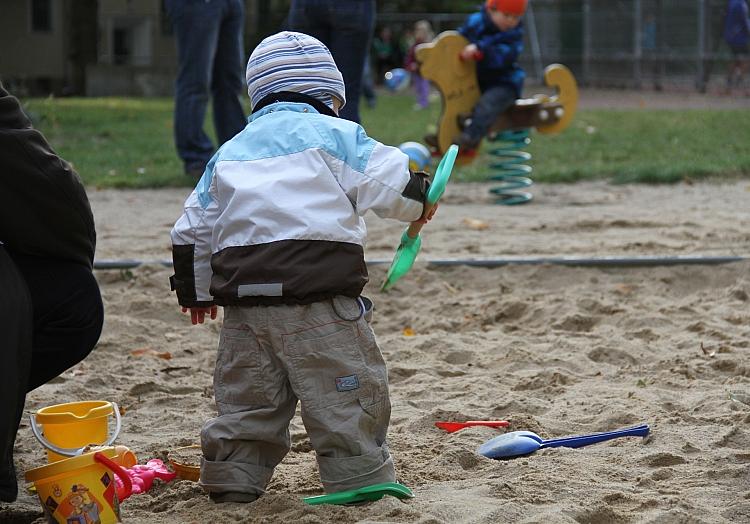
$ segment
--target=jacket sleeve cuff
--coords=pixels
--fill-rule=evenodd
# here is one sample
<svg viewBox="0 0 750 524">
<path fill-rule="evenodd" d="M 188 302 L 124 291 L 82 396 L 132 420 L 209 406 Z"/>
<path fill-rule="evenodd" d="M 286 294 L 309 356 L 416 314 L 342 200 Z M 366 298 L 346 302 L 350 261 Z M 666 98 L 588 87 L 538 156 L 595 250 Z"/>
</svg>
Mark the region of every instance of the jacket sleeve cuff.
<svg viewBox="0 0 750 524">
<path fill-rule="evenodd" d="M 211 307 L 215 303 L 212 301 L 198 300 L 195 282 L 194 267 L 194 256 L 195 246 L 191 244 L 189 245 L 172 245 L 173 263 L 175 274 L 170 277 L 170 289 L 176 292 L 179 304 L 183 307 Z"/>
<path fill-rule="evenodd" d="M 402 196 L 409 199 L 424 203 L 426 200 L 427 191 L 429 190 L 430 184 L 427 173 L 419 171 L 415 172 L 410 171 L 410 179 L 402 193 Z"/>
<path fill-rule="evenodd" d="M 183 307 L 191 308 L 192 307 L 202 307 L 206 308 L 214 306 L 214 301 L 198 301 L 189 286 L 186 286 L 183 280 L 178 279 L 176 275 L 169 276 L 170 288 L 172 291 L 176 291 L 179 305 Z"/>
</svg>

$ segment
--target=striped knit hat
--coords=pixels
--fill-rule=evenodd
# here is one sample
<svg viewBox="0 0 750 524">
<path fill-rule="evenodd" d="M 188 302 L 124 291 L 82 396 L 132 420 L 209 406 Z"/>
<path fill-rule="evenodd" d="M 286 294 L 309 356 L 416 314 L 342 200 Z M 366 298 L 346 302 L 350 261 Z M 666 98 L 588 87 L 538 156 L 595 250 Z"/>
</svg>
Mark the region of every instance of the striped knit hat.
<svg viewBox="0 0 750 524">
<path fill-rule="evenodd" d="M 333 109 L 333 96 L 341 100 L 341 108 L 346 103 L 345 87 L 342 75 L 338 69 L 328 48 L 314 37 L 302 33 L 285 31 L 266 38 L 255 48 L 249 59 L 246 70 L 246 81 L 252 107 L 269 94 L 285 91 L 300 93 L 314 97 Z"/>
</svg>

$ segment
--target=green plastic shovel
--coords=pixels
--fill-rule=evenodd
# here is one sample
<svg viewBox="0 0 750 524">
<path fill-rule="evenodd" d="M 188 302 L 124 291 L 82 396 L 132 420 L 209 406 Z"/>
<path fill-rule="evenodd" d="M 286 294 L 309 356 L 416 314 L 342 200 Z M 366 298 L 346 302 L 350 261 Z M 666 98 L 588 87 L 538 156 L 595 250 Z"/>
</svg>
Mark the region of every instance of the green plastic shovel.
<svg viewBox="0 0 750 524">
<path fill-rule="evenodd" d="M 402 235 L 400 243 L 380 291 L 386 291 L 391 287 L 410 270 L 421 247 L 421 238 L 419 234 L 424 224 L 411 223 Z M 443 194 L 453 168 L 459 149 L 455 144 L 450 146 L 438 165 L 435 175 L 426 196 L 427 203 L 431 205 L 436 204 Z"/>
<path fill-rule="evenodd" d="M 308 505 L 329 504 L 353 504 L 378 500 L 387 495 L 395 496 L 400 499 L 412 498 L 415 496 L 409 488 L 401 484 L 393 482 L 387 482 L 356 489 L 318 496 L 307 497 L 302 500 Z"/>
</svg>

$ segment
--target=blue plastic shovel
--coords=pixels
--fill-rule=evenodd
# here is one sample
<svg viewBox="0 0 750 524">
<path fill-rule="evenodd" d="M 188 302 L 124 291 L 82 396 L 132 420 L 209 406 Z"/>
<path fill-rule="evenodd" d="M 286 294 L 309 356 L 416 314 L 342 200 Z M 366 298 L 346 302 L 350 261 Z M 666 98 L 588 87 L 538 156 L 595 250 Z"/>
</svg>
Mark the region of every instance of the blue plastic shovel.
<svg viewBox="0 0 750 524">
<path fill-rule="evenodd" d="M 564 447 L 576 448 L 616 438 L 631 436 L 646 437 L 651 429 L 646 423 L 635 427 L 600 433 L 547 440 L 543 440 L 539 435 L 530 431 L 516 431 L 497 436 L 484 443 L 478 450 L 479 454 L 489 458 L 496 459 L 510 458 L 530 454 L 539 449 L 545 448 Z"/>
</svg>

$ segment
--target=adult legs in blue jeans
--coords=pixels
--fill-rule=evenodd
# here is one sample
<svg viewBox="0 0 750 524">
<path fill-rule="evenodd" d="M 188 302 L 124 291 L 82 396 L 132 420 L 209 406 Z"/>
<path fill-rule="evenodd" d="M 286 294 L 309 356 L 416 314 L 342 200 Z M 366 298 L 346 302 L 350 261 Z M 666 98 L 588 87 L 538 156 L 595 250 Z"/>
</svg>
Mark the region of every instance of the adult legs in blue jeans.
<svg viewBox="0 0 750 524">
<path fill-rule="evenodd" d="M 289 15 L 289 29 L 308 34 L 318 39 L 328 47 L 344 79 L 346 91 L 346 104 L 340 112 L 340 117 L 356 122 L 360 122 L 359 104 L 362 85 L 362 72 L 374 29 L 375 15 L 375 0 L 351 0 L 344 2 L 337 0 L 292 0 Z"/>
<path fill-rule="evenodd" d="M 243 34 L 244 8 L 242 0 L 167 0 L 166 5 L 173 26 L 177 44 L 179 66 L 175 90 L 175 106 L 174 129 L 177 151 L 185 166 L 185 172 L 199 178 L 214 152 L 214 145 L 203 128 L 209 97 L 213 100 L 214 123 L 219 146 L 242 130 L 247 122 L 238 97 L 244 86 L 243 72 L 244 68 Z"/>
<path fill-rule="evenodd" d="M 489 88 L 482 93 L 480 98 L 473 110 L 470 121 L 459 136 L 455 140 L 458 145 L 467 148 L 472 149 L 477 147 L 482 139 L 488 133 L 491 126 L 499 116 L 515 103 L 516 97 L 515 90 L 511 87 L 502 85 Z"/>
</svg>

